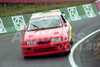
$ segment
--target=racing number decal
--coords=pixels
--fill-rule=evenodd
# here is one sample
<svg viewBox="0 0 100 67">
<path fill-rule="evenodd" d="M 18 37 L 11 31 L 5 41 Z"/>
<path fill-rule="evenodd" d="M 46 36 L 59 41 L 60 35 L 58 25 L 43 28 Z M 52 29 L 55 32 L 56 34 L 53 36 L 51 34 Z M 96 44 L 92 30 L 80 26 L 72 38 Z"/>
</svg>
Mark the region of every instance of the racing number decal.
<svg viewBox="0 0 100 67">
<path fill-rule="evenodd" d="M 80 20 L 81 18 L 79 15 L 76 7 L 70 7 L 68 8 L 67 9 L 70 17 L 73 21 L 77 20 Z"/>
<path fill-rule="evenodd" d="M 13 16 L 12 19 L 13 22 L 15 27 L 18 31 L 21 30 L 23 30 L 26 26 L 25 21 L 23 17 L 24 16 Z"/>
<path fill-rule="evenodd" d="M 92 4 L 86 4 L 88 5 L 83 5 L 83 8 L 85 12 L 88 17 L 95 17 L 96 16 L 91 5 Z"/>
<path fill-rule="evenodd" d="M 7 32 L 6 29 L 5 29 L 2 21 L 0 17 L 0 33 L 6 33 Z"/>
</svg>

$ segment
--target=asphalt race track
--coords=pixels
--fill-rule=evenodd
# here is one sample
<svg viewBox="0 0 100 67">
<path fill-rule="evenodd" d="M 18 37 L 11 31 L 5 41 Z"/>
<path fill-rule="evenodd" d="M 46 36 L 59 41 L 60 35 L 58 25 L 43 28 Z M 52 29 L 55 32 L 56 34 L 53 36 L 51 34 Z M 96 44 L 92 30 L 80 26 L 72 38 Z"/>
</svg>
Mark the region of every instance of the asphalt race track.
<svg viewBox="0 0 100 67">
<path fill-rule="evenodd" d="M 21 50 L 21 41 L 23 37 L 24 33 L 25 32 L 20 32 L 16 33 L 10 34 L 0 36 L 0 67 L 71 67 L 68 57 L 68 55 L 58 54 L 51 55 L 41 56 L 33 57 L 26 59 L 23 58 Z M 96 30 L 100 29 L 100 16 L 96 17 L 87 19 L 79 20 L 80 21 L 71 22 L 71 23 L 73 30 L 73 36 L 74 44 L 71 46 L 75 46 L 73 45 L 87 35 L 95 31 Z M 82 56 L 83 55 L 84 58 L 86 57 L 84 54 L 88 54 L 86 53 L 83 54 L 80 52 L 85 52 L 83 51 L 76 50 L 74 53 L 75 55 L 74 54 L 75 61 L 79 67 L 86 67 L 84 66 L 85 65 L 86 65 L 87 65 L 87 67 L 91 67 L 89 65 L 92 64 L 88 62 L 88 63 L 84 63 L 84 62 L 86 61 L 85 60 L 83 61 L 82 60 L 80 57 L 82 57 Z M 82 66 L 82 62 L 85 64 L 84 65 L 83 65 Z M 82 54 L 82 55 L 79 55 L 81 54 Z M 93 66 L 95 67 L 95 65 Z"/>
</svg>

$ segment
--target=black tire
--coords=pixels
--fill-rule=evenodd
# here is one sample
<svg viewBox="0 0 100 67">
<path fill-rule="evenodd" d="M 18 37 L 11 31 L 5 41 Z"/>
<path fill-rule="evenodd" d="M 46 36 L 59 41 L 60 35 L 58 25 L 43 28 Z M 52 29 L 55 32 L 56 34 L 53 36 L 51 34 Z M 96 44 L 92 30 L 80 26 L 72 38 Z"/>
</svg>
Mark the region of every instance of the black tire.
<svg viewBox="0 0 100 67">
<path fill-rule="evenodd" d="M 28 59 L 30 57 L 24 56 L 24 59 Z"/>
<path fill-rule="evenodd" d="M 69 51 L 64 52 L 64 55 L 69 55 L 71 51 L 70 52 L 71 46 L 70 44 L 70 46 L 69 49 L 70 47 Z"/>
<path fill-rule="evenodd" d="M 70 43 L 72 46 L 73 42 L 73 39 L 71 39 Z"/>
<path fill-rule="evenodd" d="M 64 55 L 69 55 L 70 54 L 70 50 L 66 52 L 64 52 Z"/>
</svg>

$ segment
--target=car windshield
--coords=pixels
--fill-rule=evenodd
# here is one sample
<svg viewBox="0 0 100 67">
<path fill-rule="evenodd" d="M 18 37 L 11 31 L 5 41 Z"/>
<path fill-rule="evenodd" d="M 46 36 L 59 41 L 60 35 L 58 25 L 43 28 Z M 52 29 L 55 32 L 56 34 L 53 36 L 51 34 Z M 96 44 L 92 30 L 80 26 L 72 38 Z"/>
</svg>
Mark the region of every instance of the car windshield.
<svg viewBox="0 0 100 67">
<path fill-rule="evenodd" d="M 55 28 L 62 27 L 62 23 L 59 16 L 51 16 L 47 17 L 43 17 L 39 18 L 31 19 L 28 27 L 28 31 L 37 30 L 44 29 Z"/>
</svg>

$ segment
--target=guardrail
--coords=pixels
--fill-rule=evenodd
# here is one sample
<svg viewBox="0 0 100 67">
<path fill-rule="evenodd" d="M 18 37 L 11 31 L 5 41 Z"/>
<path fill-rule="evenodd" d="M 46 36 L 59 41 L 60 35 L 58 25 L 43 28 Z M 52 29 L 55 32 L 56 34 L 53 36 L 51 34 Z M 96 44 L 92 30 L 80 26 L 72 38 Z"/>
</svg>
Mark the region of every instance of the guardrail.
<svg viewBox="0 0 100 67">
<path fill-rule="evenodd" d="M 66 8 L 63 8 L 55 10 L 50 10 L 53 11 L 58 11 L 66 13 L 65 14 L 65 16 L 69 22 L 83 19 L 88 18 L 94 17 L 99 15 L 97 8 L 95 3 L 91 3 L 93 4 L 88 4 L 77 6 L 70 7 Z M 36 14 L 37 13 L 33 13 L 31 14 L 27 14 L 19 15 L 15 16 L 5 17 L 0 18 L 0 34 L 13 33 L 13 32 L 22 31 L 26 26 L 29 20 L 32 15 Z M 45 13 L 44 11 L 43 13 Z"/>
</svg>

